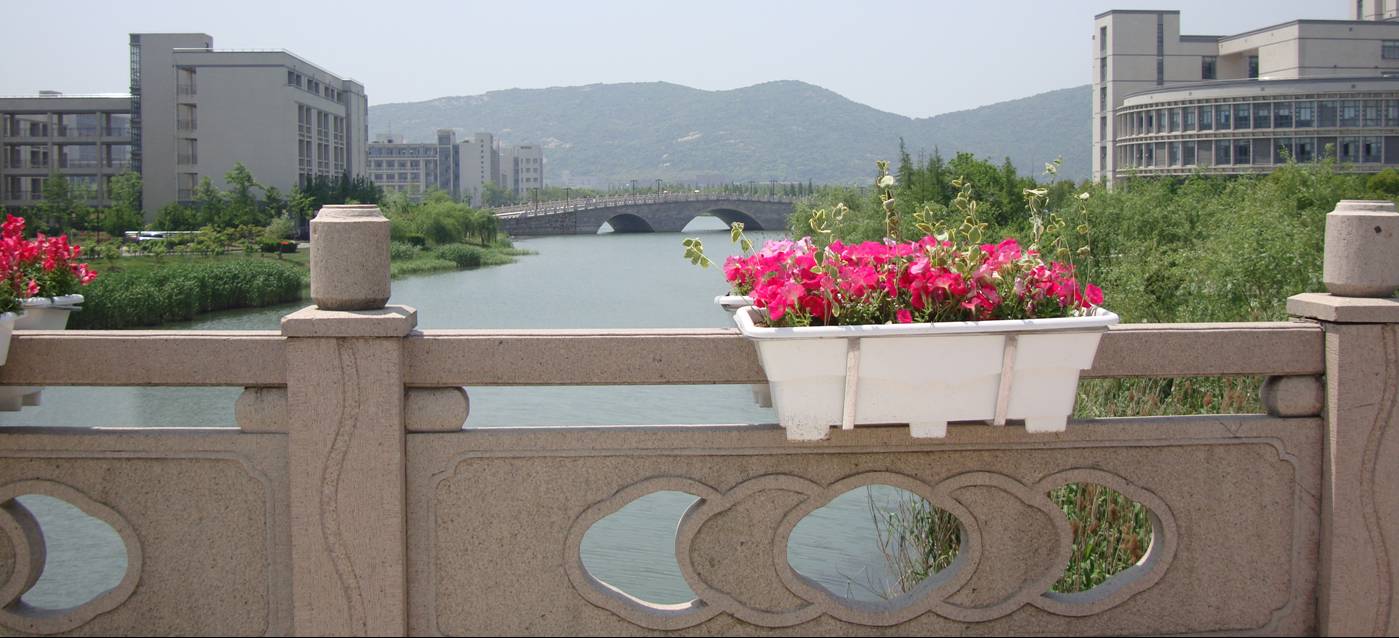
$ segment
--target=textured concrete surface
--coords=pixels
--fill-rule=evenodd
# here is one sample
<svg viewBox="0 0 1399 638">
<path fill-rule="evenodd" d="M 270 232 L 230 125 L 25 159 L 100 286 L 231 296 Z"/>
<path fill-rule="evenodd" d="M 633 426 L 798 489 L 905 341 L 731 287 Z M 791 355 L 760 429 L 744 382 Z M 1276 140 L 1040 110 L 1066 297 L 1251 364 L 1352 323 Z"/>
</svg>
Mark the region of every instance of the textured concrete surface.
<svg viewBox="0 0 1399 638">
<path fill-rule="evenodd" d="M 1323 282 L 1331 294 L 1357 297 L 1390 297 L 1399 286 L 1399 215 L 1392 200 L 1343 200 L 1326 216 Z"/>
<path fill-rule="evenodd" d="M 326 310 L 365 310 L 383 307 L 390 297 L 389 242 L 390 223 L 375 205 L 328 205 L 321 208 L 310 224 L 310 246 L 311 294 L 314 304 Z"/>
<path fill-rule="evenodd" d="M 347 311 L 322 309 L 316 306 L 309 306 L 281 318 L 282 335 L 289 337 L 402 337 L 408 335 L 417 325 L 417 313 L 415 309 L 405 306 L 392 306 L 375 309 Z"/>
<path fill-rule="evenodd" d="M 1394 578 L 1399 569 L 1399 507 L 1399 438 L 1392 434 L 1399 425 L 1399 326 L 1327 324 L 1327 430 L 1323 481 L 1320 610 L 1320 630 L 1328 635 L 1399 635 L 1399 618 L 1395 615 L 1396 592 Z"/>
<path fill-rule="evenodd" d="M 1325 293 L 1303 293 L 1287 298 L 1287 310 L 1289 314 L 1296 317 L 1336 323 L 1399 323 L 1399 299 L 1389 298 L 1344 297 Z"/>
<path fill-rule="evenodd" d="M 11 354 L 6 364 L 0 367 L 0 385 L 171 386 L 265 386 L 286 384 L 284 338 L 273 331 L 22 331 L 11 337 Z"/>
<path fill-rule="evenodd" d="M 469 386 L 490 385 L 766 383 L 754 346 L 732 329 L 690 329 L 686 330 L 562 330 L 540 331 L 424 330 L 404 340 L 410 386 Z M 1322 330 L 1315 323 L 1132 324 L 1114 326 L 1104 335 L 1092 367 L 1081 374 L 1085 378 L 1147 376 L 1236 375 L 1314 375 L 1324 371 Z"/>
<path fill-rule="evenodd" d="M 1260 400 L 1268 414 L 1274 416 L 1291 417 L 1320 415 L 1325 402 L 1326 392 L 1322 377 L 1316 376 L 1271 376 L 1264 381 L 1260 389 Z"/>
<path fill-rule="evenodd" d="M 368 338 L 354 339 L 292 338 L 287 345 L 291 527 L 295 630 L 298 635 L 396 635 L 405 633 L 406 586 L 404 580 L 404 443 L 402 356 L 400 339 Z"/>
<path fill-rule="evenodd" d="M 75 609 L 48 613 L 9 606 L 0 612 L 0 634 L 61 631 L 75 635 L 281 635 L 291 632 L 291 558 L 287 542 L 287 461 L 285 436 L 241 433 L 234 430 L 70 430 L 66 428 L 0 428 L 0 502 L 22 494 L 43 494 L 64 500 L 112 527 L 127 547 L 128 572 L 118 587 Z"/>
<path fill-rule="evenodd" d="M 1019 427 L 953 426 L 944 442 L 920 442 L 895 427 L 837 431 L 828 443 L 788 445 L 777 427 L 530 428 L 408 435 L 410 566 L 413 634 L 645 634 L 660 630 L 699 635 L 776 633 L 832 635 L 1248 633 L 1299 634 L 1315 631 L 1315 590 L 1322 428 L 1320 419 L 1224 416 L 1075 422 L 1065 434 L 1029 436 Z M 848 603 L 794 572 L 785 560 L 787 536 L 801 519 L 838 495 L 873 483 L 911 490 L 957 516 L 968 539 L 956 564 L 913 593 L 884 604 Z M 700 497 L 678 526 L 676 549 L 681 570 L 698 601 L 657 607 L 621 596 L 588 574 L 579 557 L 581 539 L 591 525 L 639 497 L 660 490 L 678 490 Z M 1142 563 L 1092 591 L 1074 595 L 1046 594 L 1067 563 L 1072 530 L 1045 493 L 1069 481 L 1104 484 L 1147 506 L 1155 516 L 1154 545 Z"/>
</svg>

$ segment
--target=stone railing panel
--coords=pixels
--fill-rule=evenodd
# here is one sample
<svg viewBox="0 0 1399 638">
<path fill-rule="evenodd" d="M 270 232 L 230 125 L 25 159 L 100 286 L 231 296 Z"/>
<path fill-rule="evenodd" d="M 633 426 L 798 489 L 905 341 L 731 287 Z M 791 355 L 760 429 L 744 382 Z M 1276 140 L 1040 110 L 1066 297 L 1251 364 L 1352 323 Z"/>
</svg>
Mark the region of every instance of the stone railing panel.
<svg viewBox="0 0 1399 638">
<path fill-rule="evenodd" d="M 16 331 L 12 337 L 8 359 L 0 369 L 0 385 L 173 386 L 261 386 L 286 385 L 285 339 L 274 331 Z"/>
<path fill-rule="evenodd" d="M 1322 425 L 1320 419 L 1221 415 L 1077 422 L 1064 435 L 1027 435 L 1022 429 L 953 425 L 946 440 L 931 443 L 910 439 L 901 427 L 836 432 L 827 444 L 793 445 L 773 426 L 714 426 L 492 429 L 408 435 L 409 629 L 414 634 L 637 634 L 659 629 L 700 633 L 747 633 L 789 627 L 804 634 L 1046 633 L 1067 635 L 1219 632 L 1304 633 L 1314 631 Z M 957 516 L 965 531 L 962 553 L 951 566 L 909 594 L 883 604 L 849 603 L 795 572 L 785 561 L 787 536 L 801 518 L 840 494 L 872 483 L 908 489 Z M 681 570 L 698 599 L 688 604 L 654 605 L 638 601 L 591 577 L 579 558 L 580 539 L 592 524 L 641 496 L 665 489 L 700 497 L 681 522 L 676 543 Z M 1062 595 L 1048 592 L 1067 564 L 1071 534 L 1067 521 L 1045 494 L 1072 481 L 1103 484 L 1147 506 L 1153 512 L 1153 547 L 1139 564 L 1089 592 Z"/>
<path fill-rule="evenodd" d="M 114 528 L 127 550 L 127 572 L 117 587 L 85 604 L 69 610 L 38 610 L 11 603 L 0 610 L 0 634 L 71 632 L 84 635 L 145 634 L 218 635 L 287 634 L 292 619 L 285 436 L 241 434 L 232 430 L 76 430 L 9 428 L 0 431 L 0 499 L 13 506 L 13 497 L 34 494 L 61 499 Z M 15 535 L 0 533 L 0 543 L 15 548 Z"/>
<path fill-rule="evenodd" d="M 766 381 L 752 343 L 731 329 L 690 329 L 686 330 L 559 330 L 519 331 L 425 330 L 406 339 L 407 383 L 414 386 L 696 384 L 719 383 L 762 383 Z M 1317 325 L 1302 323 L 1235 324 L 1132 324 L 1115 326 L 1104 335 L 1095 362 L 1083 377 L 1250 375 L 1316 375 L 1324 371 L 1323 334 Z"/>
</svg>

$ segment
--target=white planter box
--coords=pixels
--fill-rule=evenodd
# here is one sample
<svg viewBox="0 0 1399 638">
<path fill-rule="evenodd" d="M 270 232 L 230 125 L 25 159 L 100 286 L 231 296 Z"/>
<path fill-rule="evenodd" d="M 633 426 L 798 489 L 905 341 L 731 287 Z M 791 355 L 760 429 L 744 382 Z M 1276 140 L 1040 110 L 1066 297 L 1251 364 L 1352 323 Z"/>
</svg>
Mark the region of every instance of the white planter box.
<svg viewBox="0 0 1399 638">
<path fill-rule="evenodd" d="M 13 312 L 7 312 L 5 313 L 0 313 L 0 365 L 3 365 L 7 359 L 10 346 L 10 338 L 19 315 Z"/>
<path fill-rule="evenodd" d="M 1092 316 L 1048 319 L 792 328 L 766 328 L 755 325 L 760 309 L 749 307 L 737 310 L 735 320 L 743 334 L 754 341 L 771 388 L 773 403 L 789 440 L 819 440 L 828 437 L 830 427 L 852 428 L 864 424 L 908 424 L 914 437 L 944 437 L 949 421 L 989 421 L 1001 426 L 1009 419 L 1023 419 L 1028 432 L 1063 432 L 1074 405 L 1079 371 L 1091 367 L 1102 332 L 1119 320 L 1115 314 L 1100 308 Z"/>
<path fill-rule="evenodd" d="M 754 305 L 752 297 L 744 295 L 721 295 L 714 298 L 715 303 L 731 314 L 735 313 L 738 309 Z M 754 403 L 760 407 L 767 408 L 773 407 L 771 392 L 768 384 L 751 384 L 750 389 Z"/>
<path fill-rule="evenodd" d="M 13 324 L 13 329 L 26 330 L 64 330 L 70 313 L 84 301 L 83 295 L 74 294 L 49 298 L 29 298 L 24 300 L 22 304 L 24 311 Z M 23 406 L 32 406 L 41 404 L 41 387 L 10 386 L 0 386 L 0 411 L 18 411 Z M 9 333 L 5 332 L 5 350 L 8 351 Z"/>
</svg>

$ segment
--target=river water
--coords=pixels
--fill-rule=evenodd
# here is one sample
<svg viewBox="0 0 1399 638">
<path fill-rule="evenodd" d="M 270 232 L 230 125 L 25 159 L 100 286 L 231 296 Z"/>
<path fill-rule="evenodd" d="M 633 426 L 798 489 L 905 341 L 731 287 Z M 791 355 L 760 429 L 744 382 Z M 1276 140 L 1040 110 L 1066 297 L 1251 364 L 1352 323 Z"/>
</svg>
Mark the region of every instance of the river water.
<svg viewBox="0 0 1399 638">
<path fill-rule="evenodd" d="M 681 234 L 603 234 L 592 236 L 552 237 L 519 240 L 516 245 L 537 253 L 505 266 L 420 276 L 394 281 L 391 303 L 417 307 L 420 328 L 627 328 L 732 327 L 731 317 L 711 301 L 725 290 L 722 274 L 717 268 L 701 269 L 682 259 Z M 598 387 L 468 388 L 472 410 L 466 427 L 523 427 L 541 425 L 727 423 L 774 423 L 774 411 L 754 406 L 747 385 Z M 584 563 L 593 575 L 641 599 L 659 603 L 685 602 L 694 596 L 681 577 L 674 555 L 674 531 L 683 512 L 694 499 L 688 495 L 662 492 L 644 497 L 596 525 L 583 540 Z M 131 427 L 232 427 L 237 388 L 46 388 L 43 405 L 0 415 L 0 425 Z M 789 559 L 794 568 L 840 594 L 870 601 L 888 589 L 889 574 L 877 543 L 870 503 L 885 509 L 907 494 L 879 488 L 845 494 L 798 525 L 790 542 Z M 29 495 L 22 501 L 37 513 L 49 544 L 50 560 L 44 576 L 23 600 L 38 607 L 62 608 L 87 600 L 119 581 L 125 569 L 124 555 L 109 528 L 54 500 Z M 196 321 L 165 326 L 177 330 L 276 330 L 281 317 L 303 304 L 221 313 Z M 699 237 L 716 263 L 731 251 L 727 232 L 716 218 L 698 218 L 685 235 Z"/>
</svg>

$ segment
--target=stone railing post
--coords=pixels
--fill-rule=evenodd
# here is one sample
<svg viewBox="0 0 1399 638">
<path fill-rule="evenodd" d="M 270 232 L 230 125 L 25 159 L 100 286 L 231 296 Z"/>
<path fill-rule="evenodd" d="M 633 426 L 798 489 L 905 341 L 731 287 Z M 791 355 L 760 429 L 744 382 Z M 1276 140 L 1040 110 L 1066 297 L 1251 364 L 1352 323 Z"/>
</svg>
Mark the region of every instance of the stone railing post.
<svg viewBox="0 0 1399 638">
<path fill-rule="evenodd" d="M 287 342 L 287 389 L 293 613 L 293 625 L 296 635 L 404 635 L 407 630 L 407 594 L 405 560 L 405 456 L 403 339 L 416 326 L 416 311 L 404 306 L 385 306 L 389 296 L 389 222 L 374 205 L 325 206 L 311 222 L 311 306 L 283 317 L 281 327 Z"/>
<path fill-rule="evenodd" d="M 1319 321 L 1325 333 L 1325 426 L 1319 568 L 1318 630 L 1321 635 L 1399 635 L 1395 575 L 1399 568 L 1399 434 L 1399 410 L 1399 301 L 1392 296 L 1399 283 L 1399 215 L 1390 201 L 1342 201 L 1327 217 L 1323 280 L 1330 293 L 1306 293 L 1288 298 L 1288 312 L 1296 317 Z"/>
</svg>

